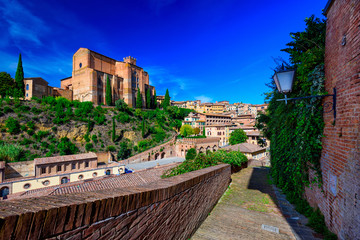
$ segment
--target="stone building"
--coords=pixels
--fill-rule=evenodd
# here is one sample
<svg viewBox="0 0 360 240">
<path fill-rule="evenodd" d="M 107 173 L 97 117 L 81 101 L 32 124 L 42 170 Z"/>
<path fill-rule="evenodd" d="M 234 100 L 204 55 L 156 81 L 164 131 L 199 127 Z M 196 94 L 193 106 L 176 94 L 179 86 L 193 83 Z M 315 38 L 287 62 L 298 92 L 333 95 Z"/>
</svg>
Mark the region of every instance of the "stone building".
<svg viewBox="0 0 360 240">
<path fill-rule="evenodd" d="M 52 95 L 53 87 L 48 86 L 48 82 L 43 79 L 44 78 L 39 77 L 36 77 L 32 78 L 24 78 L 25 92 L 25 100 L 29 100 L 33 97 L 43 98 L 41 97 L 43 97 Z"/>
<path fill-rule="evenodd" d="M 145 104 L 145 98 L 147 90 L 150 89 L 151 95 L 153 96 L 155 88 L 149 84 L 149 74 L 140 67 L 136 65 L 136 59 L 130 56 L 123 59 L 123 61 L 118 61 L 85 48 L 81 48 L 73 55 L 73 67 L 72 76 L 61 80 L 61 89 L 68 89 L 73 91 L 73 100 L 86 101 L 90 101 L 96 104 L 106 104 L 105 100 L 107 80 L 109 79 L 111 87 L 112 97 L 113 104 L 117 99 L 122 99 L 131 107 L 136 107 L 136 102 L 137 91 L 139 88 L 142 96 L 143 107 Z"/>
<path fill-rule="evenodd" d="M 211 125 L 205 126 L 205 133 L 207 137 L 218 137 L 219 139 L 219 146 L 221 146 L 221 147 L 229 144 L 229 140 L 230 134 L 229 128 L 232 127 L 232 124 L 215 124 Z"/>
<path fill-rule="evenodd" d="M 333 87 L 337 90 L 336 109 L 336 120 L 332 112 L 325 112 L 323 116 L 325 125 L 322 141 L 323 148 L 320 162 L 323 182 L 320 188 L 316 185 L 306 188 L 306 196 L 311 205 L 319 208 L 324 215 L 326 224 L 329 229 L 337 234 L 340 239 L 360 239 L 360 159 L 360 35 L 360 0 L 329 0 L 324 11 L 327 17 L 325 55 L 325 91 L 333 94 Z M 328 102 L 333 100 L 326 98 L 322 101 Z M 309 177 L 314 177 L 311 173 Z"/>
<path fill-rule="evenodd" d="M 219 148 L 219 142 L 220 138 L 216 137 L 210 137 L 208 138 L 188 138 L 178 139 L 176 143 L 176 153 L 178 157 L 185 157 L 189 149 L 192 148 L 196 149 L 197 153 L 205 153 L 208 151 L 214 152 L 218 150 Z"/>
</svg>

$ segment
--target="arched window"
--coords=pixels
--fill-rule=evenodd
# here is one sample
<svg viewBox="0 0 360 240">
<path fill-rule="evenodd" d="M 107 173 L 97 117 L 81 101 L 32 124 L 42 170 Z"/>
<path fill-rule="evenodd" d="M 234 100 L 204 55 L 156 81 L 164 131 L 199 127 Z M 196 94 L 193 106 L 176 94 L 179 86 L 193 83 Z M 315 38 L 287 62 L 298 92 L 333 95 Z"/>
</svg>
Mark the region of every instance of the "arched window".
<svg viewBox="0 0 360 240">
<path fill-rule="evenodd" d="M 105 174 L 108 175 L 112 174 L 111 173 L 111 171 L 110 170 L 106 170 Z"/>
<path fill-rule="evenodd" d="M 26 84 L 26 90 L 29 90 L 29 84 Z"/>
</svg>

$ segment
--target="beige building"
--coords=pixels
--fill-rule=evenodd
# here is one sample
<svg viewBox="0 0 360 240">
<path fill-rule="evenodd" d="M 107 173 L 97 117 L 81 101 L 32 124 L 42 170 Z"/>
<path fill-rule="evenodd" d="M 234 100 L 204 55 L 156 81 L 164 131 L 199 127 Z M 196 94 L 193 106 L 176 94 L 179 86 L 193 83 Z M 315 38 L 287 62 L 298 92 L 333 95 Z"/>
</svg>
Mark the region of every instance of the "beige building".
<svg viewBox="0 0 360 240">
<path fill-rule="evenodd" d="M 185 124 L 189 125 L 193 128 L 199 128 L 200 130 L 200 134 L 202 134 L 205 126 L 205 120 L 201 119 L 200 115 L 197 113 L 193 113 L 191 112 L 185 119 L 182 123 L 182 125 L 186 125 Z"/>
<path fill-rule="evenodd" d="M 211 137 L 209 138 L 198 138 L 196 139 L 192 138 L 188 138 L 178 139 L 176 143 L 176 152 L 178 157 L 185 157 L 187 152 L 190 148 L 192 148 L 196 149 L 197 153 L 205 153 L 208 151 L 216 152 L 219 148 L 219 141 L 220 139 L 216 137 Z"/>
<path fill-rule="evenodd" d="M 90 101 L 96 104 L 106 104 L 105 100 L 107 80 L 109 79 L 111 87 L 112 97 L 113 104 L 117 99 L 123 99 L 131 107 L 136 107 L 136 102 L 137 90 L 140 90 L 142 97 L 143 106 L 145 106 L 145 96 L 148 89 L 150 89 L 151 94 L 153 96 L 155 88 L 149 85 L 149 74 L 140 67 L 136 65 L 136 59 L 132 57 L 126 57 L 121 62 L 85 48 L 81 48 L 73 55 L 73 66 L 72 77 L 66 78 L 61 80 L 61 88 L 71 90 L 73 91 L 73 100 L 86 101 Z"/>
<path fill-rule="evenodd" d="M 187 104 L 186 101 L 171 101 L 171 106 L 175 106 L 181 108 L 187 108 Z"/>
<path fill-rule="evenodd" d="M 44 78 L 38 77 L 34 77 L 36 78 L 24 78 L 25 90 L 25 100 L 29 100 L 33 97 L 36 97 L 41 98 L 47 96 L 52 95 L 52 87 L 48 86 L 48 82 L 43 79 Z"/>
<path fill-rule="evenodd" d="M 210 109 L 210 112 L 213 113 L 222 113 L 226 111 L 225 105 L 220 103 L 216 103 L 212 105 Z"/>
<path fill-rule="evenodd" d="M 230 134 L 229 128 L 233 125 L 231 124 L 217 124 L 219 125 L 213 124 L 215 125 L 211 125 L 205 126 L 205 133 L 207 137 L 216 137 L 220 138 L 219 141 L 219 146 L 221 146 L 221 147 L 229 144 L 229 140 Z"/>
<path fill-rule="evenodd" d="M 90 153 L 52 157 L 42 158 L 38 158 L 33 161 L 28 161 L 33 163 L 33 172 L 32 176 L 9 178 L 4 180 L 5 171 L 4 162 L 0 162 L 0 173 L 2 177 L 2 182 L 0 182 L 0 198 L 10 198 L 14 195 L 19 196 L 25 194 L 29 191 L 35 191 L 42 188 L 55 186 L 68 183 L 94 179 L 94 178 L 103 177 L 107 175 L 121 174 L 125 173 L 125 166 L 115 162 L 111 162 L 111 158 L 110 154 L 107 154 L 108 160 L 106 164 L 98 164 L 98 154 Z"/>
</svg>

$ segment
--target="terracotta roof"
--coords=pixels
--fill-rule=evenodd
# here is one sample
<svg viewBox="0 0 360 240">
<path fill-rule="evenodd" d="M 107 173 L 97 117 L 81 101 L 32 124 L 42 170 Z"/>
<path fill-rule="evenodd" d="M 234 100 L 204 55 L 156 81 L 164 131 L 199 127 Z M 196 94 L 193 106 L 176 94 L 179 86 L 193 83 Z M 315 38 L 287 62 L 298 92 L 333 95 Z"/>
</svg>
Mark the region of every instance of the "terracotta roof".
<svg viewBox="0 0 360 240">
<path fill-rule="evenodd" d="M 260 132 L 258 131 L 250 131 L 246 133 L 246 135 L 251 136 L 260 136 Z"/>
<path fill-rule="evenodd" d="M 216 114 L 210 113 L 206 113 L 203 115 L 210 116 L 218 116 L 222 117 L 231 118 L 231 116 L 229 116 L 222 114 Z"/>
<path fill-rule="evenodd" d="M 37 158 L 34 159 L 34 165 L 44 164 L 51 163 L 64 162 L 78 160 L 83 160 L 96 158 L 97 160 L 97 155 L 94 153 L 90 152 L 88 153 L 71 155 L 57 156 L 53 157 Z"/>
<path fill-rule="evenodd" d="M 61 195 L 80 192 L 85 192 L 108 189 L 117 188 L 124 188 L 132 186 L 136 186 L 145 184 L 157 181 L 161 179 L 161 175 L 167 170 L 176 166 L 179 163 L 174 163 L 170 164 L 148 169 L 141 170 L 133 173 L 117 175 L 112 175 L 99 178 L 92 180 L 73 182 L 55 186 L 27 191 L 17 198 L 23 198 L 36 197 L 48 195 Z"/>
<path fill-rule="evenodd" d="M 239 151 L 243 153 L 252 153 L 257 152 L 263 150 L 267 149 L 266 148 L 262 148 L 257 145 L 249 143 L 243 143 L 239 144 L 228 146 L 220 149 L 226 150 Z"/>
</svg>

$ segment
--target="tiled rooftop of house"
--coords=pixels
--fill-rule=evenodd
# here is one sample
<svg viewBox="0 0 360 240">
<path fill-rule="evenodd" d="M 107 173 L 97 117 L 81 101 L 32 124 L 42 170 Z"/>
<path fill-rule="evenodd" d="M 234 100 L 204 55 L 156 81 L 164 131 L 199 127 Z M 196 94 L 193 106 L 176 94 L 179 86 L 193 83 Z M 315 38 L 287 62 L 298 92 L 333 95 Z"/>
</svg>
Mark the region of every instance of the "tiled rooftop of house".
<svg viewBox="0 0 360 240">
<path fill-rule="evenodd" d="M 263 150 L 266 148 L 262 148 L 257 145 L 249 143 L 241 143 L 239 144 L 233 145 L 222 148 L 224 150 L 228 150 L 239 151 L 243 153 L 251 153 Z"/>
<path fill-rule="evenodd" d="M 44 164 L 58 162 L 64 162 L 68 161 L 81 160 L 92 159 L 97 158 L 97 155 L 94 153 L 90 152 L 88 153 L 71 155 L 57 156 L 53 157 L 37 158 L 34 159 L 34 164 L 36 165 L 40 164 Z"/>
<path fill-rule="evenodd" d="M 158 181 L 161 179 L 161 175 L 167 170 L 176 166 L 178 163 L 165 165 L 149 169 L 140 170 L 133 173 L 117 175 L 113 175 L 96 179 L 89 181 L 83 181 L 67 183 L 61 185 L 55 186 L 32 190 L 26 192 L 13 197 L 11 199 L 27 198 L 43 196 L 48 195 L 62 195 L 71 193 L 92 191 L 108 189 L 123 187 L 124 188 L 132 186 L 136 186 Z"/>
</svg>

